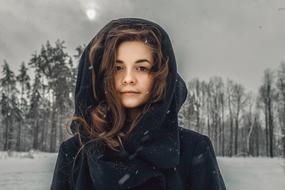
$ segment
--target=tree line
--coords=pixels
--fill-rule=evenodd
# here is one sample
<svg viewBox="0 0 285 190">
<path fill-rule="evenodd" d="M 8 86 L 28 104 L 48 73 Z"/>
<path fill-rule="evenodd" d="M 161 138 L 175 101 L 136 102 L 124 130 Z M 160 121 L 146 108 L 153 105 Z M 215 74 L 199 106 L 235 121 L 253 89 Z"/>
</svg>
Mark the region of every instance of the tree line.
<svg viewBox="0 0 285 190">
<path fill-rule="evenodd" d="M 225 156 L 269 156 L 267 157 L 281 156 L 285 157 L 285 62 L 282 61 L 276 70 L 266 69 L 263 74 L 262 83 L 257 92 L 247 91 L 243 85 L 228 78 L 225 82 L 221 77 L 213 77 L 206 81 L 202 81 L 197 78 L 191 80 L 188 84 L 188 93 L 186 101 L 179 113 L 179 121 L 182 126 L 189 128 L 206 135 L 209 136 L 218 155 Z"/>
<path fill-rule="evenodd" d="M 1 112 L 0 117 L 1 121 L 0 132 L 1 137 L 0 142 L 1 150 L 27 151 L 33 149 L 51 152 L 55 152 L 58 147 L 59 143 L 63 141 L 67 135 L 64 131 L 64 118 L 73 113 L 74 101 L 74 92 L 76 80 L 77 69 L 74 65 L 74 62 L 78 61 L 83 49 L 82 45 L 76 48 L 77 54 L 72 56 L 67 53 L 64 41 L 57 40 L 53 46 L 48 40 L 41 48 L 39 52 L 35 51 L 31 56 L 27 64 L 23 62 L 20 66 L 17 75 L 11 70 L 8 61 L 4 60 L 1 73 L 0 82 L 1 95 L 0 100 L 0 106 Z M 30 77 L 29 71 L 35 75 Z"/>
<path fill-rule="evenodd" d="M 202 81 L 197 78 L 192 79 L 187 83 L 188 95 L 179 113 L 179 123 L 182 127 L 189 128 L 210 137 L 217 154 L 223 156 L 285 156 L 285 63 L 281 62 L 276 70 L 265 69 L 263 77 L 263 81 L 256 93 L 246 91 L 243 85 L 229 79 L 225 81 L 220 77 L 213 77 L 206 81 Z M 26 151 L 33 149 L 50 152 L 57 151 L 58 146 L 67 136 L 64 126 L 64 118 L 74 113 L 74 96 L 78 62 L 84 47 L 79 45 L 76 49 L 76 55 L 71 55 L 67 53 L 64 41 L 58 40 L 52 45 L 48 40 L 39 50 L 34 52 L 27 64 L 23 62 L 20 66 L 17 76 L 10 68 L 8 61 L 4 60 L 1 70 L 0 85 L 0 108 L 1 112 L 0 117 L 1 122 L 0 129 L 0 150 Z M 29 73 L 33 73 L 32 77 Z"/>
</svg>

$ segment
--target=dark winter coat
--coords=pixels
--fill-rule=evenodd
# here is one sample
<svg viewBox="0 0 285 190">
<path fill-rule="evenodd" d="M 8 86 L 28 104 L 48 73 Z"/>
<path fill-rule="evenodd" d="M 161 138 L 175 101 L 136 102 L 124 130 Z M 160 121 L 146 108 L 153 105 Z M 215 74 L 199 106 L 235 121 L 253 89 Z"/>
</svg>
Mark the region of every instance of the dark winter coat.
<svg viewBox="0 0 285 190">
<path fill-rule="evenodd" d="M 121 18 L 123 19 L 114 20 L 109 23 L 97 34 L 104 35 L 113 27 L 122 24 L 127 24 L 131 27 L 140 27 L 144 25 L 152 25 L 159 29 L 162 35 L 162 49 L 165 55 L 169 56 L 169 74 L 167 78 L 167 83 L 166 98 L 162 101 L 152 105 L 153 109 L 146 113 L 144 115 L 127 140 L 125 150 L 116 152 L 107 147 L 100 140 L 95 143 L 89 143 L 88 138 L 82 141 L 84 145 L 85 149 L 80 149 L 80 142 L 77 134 L 61 144 L 54 172 L 51 188 L 51 190 L 67 190 L 71 189 L 82 190 L 124 190 L 122 189 L 152 190 L 222 190 L 226 189 L 221 175 L 212 145 L 208 137 L 178 126 L 178 122 L 177 115 L 180 108 L 186 99 L 187 91 L 185 83 L 177 72 L 175 57 L 170 40 L 167 34 L 159 25 L 147 20 L 135 18 Z M 84 116 L 88 119 L 87 112 L 89 107 L 93 104 L 91 84 L 91 69 L 94 69 L 96 74 L 99 67 L 104 47 L 98 50 L 93 67 L 90 67 L 88 60 L 89 44 L 84 51 L 80 60 L 76 88 L 75 113 Z M 100 84 L 100 76 L 96 80 L 96 84 Z"/>
</svg>

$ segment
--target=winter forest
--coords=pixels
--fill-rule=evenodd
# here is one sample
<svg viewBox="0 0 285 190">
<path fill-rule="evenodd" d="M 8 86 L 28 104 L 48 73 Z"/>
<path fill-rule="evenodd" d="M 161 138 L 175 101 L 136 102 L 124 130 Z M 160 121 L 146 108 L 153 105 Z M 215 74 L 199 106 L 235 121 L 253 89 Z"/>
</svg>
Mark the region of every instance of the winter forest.
<svg viewBox="0 0 285 190">
<path fill-rule="evenodd" d="M 214 146 L 217 155 L 230 157 L 237 156 L 248 156 L 285 157 L 285 61 L 275 68 L 269 68 L 264 71 L 262 82 L 256 92 L 248 91 L 240 82 L 229 79 L 225 80 L 218 76 L 211 77 L 208 81 L 201 81 L 196 77 L 187 83 L 188 96 L 179 113 L 179 125 L 197 131 L 210 137 Z M 32 149 L 47 152 L 56 152 L 60 143 L 68 137 L 68 126 L 67 117 L 72 115 L 74 110 L 74 95 L 78 62 L 84 46 L 79 46 L 74 50 L 78 52 L 74 56 L 67 53 L 64 41 L 58 40 L 53 44 L 48 41 L 38 50 L 33 52 L 28 63 L 22 63 L 18 71 L 11 71 L 9 61 L 5 59 L 1 67 L 0 87 L 1 91 L 0 106 L 1 110 L 0 149 L 4 151 L 28 151 Z"/>
</svg>

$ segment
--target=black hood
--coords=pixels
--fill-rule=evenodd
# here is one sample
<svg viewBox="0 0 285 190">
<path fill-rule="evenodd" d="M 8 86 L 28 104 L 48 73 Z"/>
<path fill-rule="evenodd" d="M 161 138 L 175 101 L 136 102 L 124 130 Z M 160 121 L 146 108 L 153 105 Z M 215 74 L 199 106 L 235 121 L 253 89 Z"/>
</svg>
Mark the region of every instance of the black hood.
<svg viewBox="0 0 285 190">
<path fill-rule="evenodd" d="M 123 174 L 127 172 L 133 180 L 128 180 L 123 184 L 121 189 L 134 186 L 148 178 L 159 176 L 163 180 L 163 175 L 159 171 L 174 167 L 178 165 L 180 156 L 180 146 L 177 113 L 186 99 L 187 91 L 185 83 L 177 72 L 177 67 L 174 53 L 169 36 L 158 24 L 150 21 L 138 18 L 121 18 L 110 22 L 100 30 L 98 34 L 105 35 L 115 26 L 128 24 L 131 27 L 138 25 L 150 25 L 156 27 L 160 31 L 162 38 L 161 37 L 162 50 L 164 54 L 169 57 L 169 73 L 167 79 L 167 85 L 166 96 L 164 100 L 154 104 L 152 109 L 144 115 L 138 124 L 131 133 L 126 143 L 126 151 L 117 153 L 112 151 L 111 158 L 108 158 L 108 164 L 104 162 L 104 158 L 107 159 L 107 156 L 94 159 L 94 156 L 88 160 L 89 168 L 93 168 L 90 173 L 95 184 L 102 189 L 106 189 L 113 187 L 112 182 L 116 183 L 121 178 Z M 92 40 L 85 49 L 81 57 L 79 64 L 75 95 L 75 114 L 80 115 L 85 117 L 88 110 L 94 103 L 92 92 L 91 73 L 94 68 L 96 76 L 97 75 L 104 50 L 104 47 L 98 50 L 95 58 L 93 67 L 90 67 L 88 56 Z M 102 176 L 98 176 L 95 169 L 99 167 L 111 172 L 107 180 L 102 179 Z M 114 159 L 121 160 L 122 167 L 126 169 L 120 169 L 116 170 L 115 164 L 113 168 L 110 159 Z M 146 176 L 135 175 L 134 172 L 137 173 L 137 170 L 145 171 Z M 113 180 L 110 181 L 110 175 Z M 133 182 L 128 184 L 128 181 Z M 97 81 L 96 84 L 100 85 Z"/>
</svg>

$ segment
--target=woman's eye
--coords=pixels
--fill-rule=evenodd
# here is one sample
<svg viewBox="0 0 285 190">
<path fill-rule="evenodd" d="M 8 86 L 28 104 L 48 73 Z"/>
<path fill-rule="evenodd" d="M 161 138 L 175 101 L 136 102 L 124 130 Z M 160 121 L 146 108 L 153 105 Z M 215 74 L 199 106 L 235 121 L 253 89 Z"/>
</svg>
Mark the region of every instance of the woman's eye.
<svg viewBox="0 0 285 190">
<path fill-rule="evenodd" d="M 149 71 L 148 70 L 148 68 L 144 67 L 138 67 L 139 70 L 143 72 Z"/>
<path fill-rule="evenodd" d="M 118 71 L 122 69 L 122 67 L 120 66 L 115 66 L 115 71 Z"/>
</svg>

